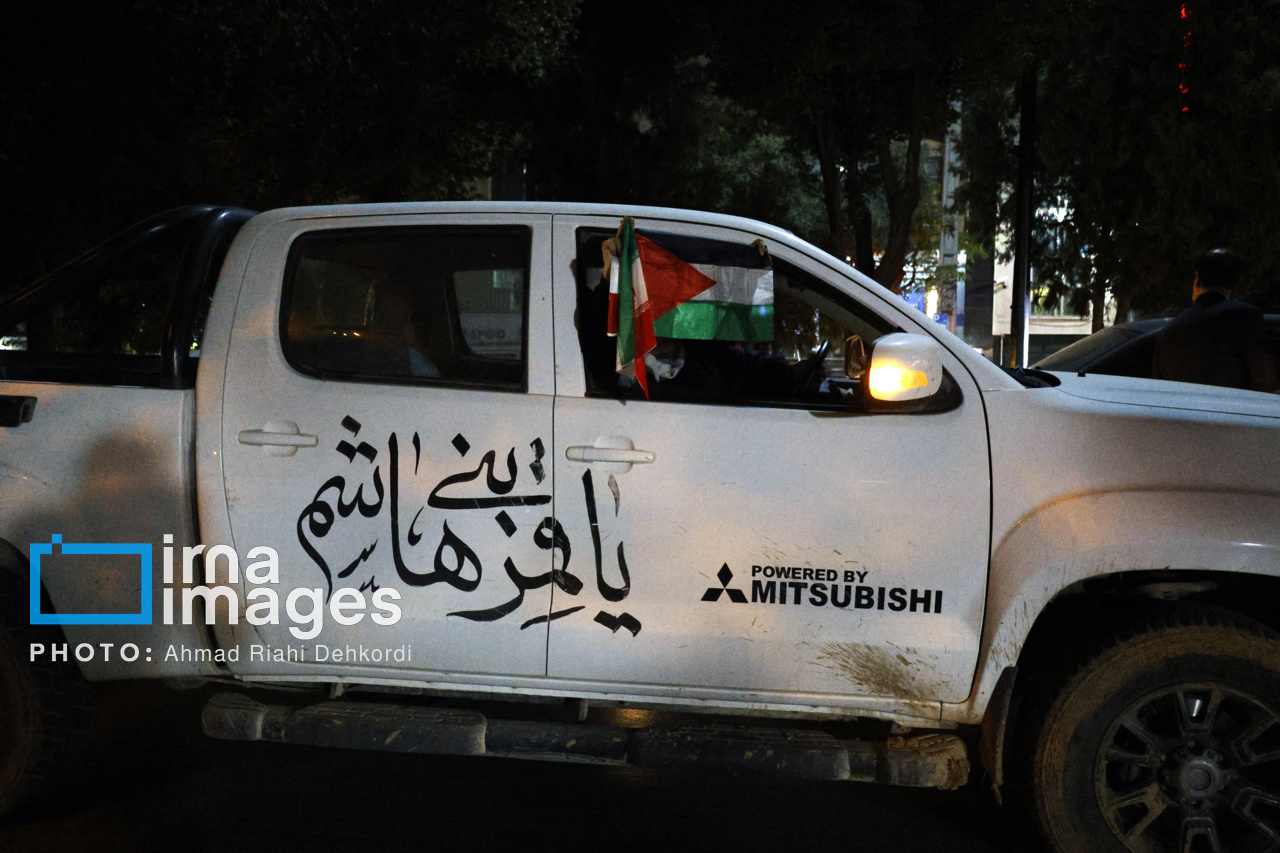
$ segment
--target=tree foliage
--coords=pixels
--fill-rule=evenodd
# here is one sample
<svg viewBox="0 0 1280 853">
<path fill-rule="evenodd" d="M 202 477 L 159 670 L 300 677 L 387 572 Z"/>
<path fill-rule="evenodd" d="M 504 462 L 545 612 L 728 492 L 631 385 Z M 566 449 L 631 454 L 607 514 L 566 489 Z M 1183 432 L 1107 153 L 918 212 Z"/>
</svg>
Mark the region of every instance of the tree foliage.
<svg viewBox="0 0 1280 853">
<path fill-rule="evenodd" d="M 715 55 L 728 70 L 721 78 L 727 91 L 793 130 L 799 142 L 811 151 L 818 165 L 827 222 L 824 244 L 837 255 L 851 257 L 858 268 L 890 287 L 897 287 L 913 248 L 912 229 L 918 208 L 927 193 L 921 175 L 922 140 L 942 137 L 953 118 L 955 95 L 970 73 L 962 52 L 973 45 L 964 36 L 976 35 L 984 14 L 966 3 L 907 0 L 865 0 L 857 3 L 815 2 L 789 7 L 785 15 L 769 15 L 767 25 L 725 3 L 714 20 L 731 22 L 719 29 Z"/>
<path fill-rule="evenodd" d="M 576 25 L 577 0 L 369 0 L 357 4 L 302 0 L 140 0 L 107 2 L 22 7 L 5 29 L 3 51 L 7 84 L 0 103 L 0 178 L 9 189 L 2 222 L 7 237 L 39 243 L 47 253 L 4 271 L 9 286 L 37 276 L 85 245 L 167 206 L 194 201 L 228 202 L 254 208 L 325 202 L 455 198 L 470 192 L 470 181 L 489 175 L 495 154 L 511 146 L 531 120 L 532 94 L 563 59 Z"/>
<path fill-rule="evenodd" d="M 750 105 L 725 94 L 714 60 L 705 53 L 706 43 L 680 4 L 663 0 L 643 6 L 585 2 L 571 58 L 541 91 L 537 116 L 526 150 L 531 194 L 536 198 L 633 203 L 704 209 L 758 218 L 809 236 L 820 227 L 821 210 L 811 161 L 804 146 L 798 144 L 791 128 L 765 116 Z"/>
<path fill-rule="evenodd" d="M 553 144 L 534 151 L 539 195 L 691 206 L 755 216 L 795 229 L 890 285 L 896 285 L 908 261 L 936 238 L 937 230 L 922 239 L 917 210 L 936 201 L 936 179 L 922 167 L 922 140 L 940 135 L 950 120 L 957 86 L 973 77 L 982 60 L 964 59 L 962 32 L 975 32 L 979 20 L 965 3 L 886 0 L 805 3 L 780 16 L 774 5 L 715 2 L 694 8 L 667 0 L 656 0 L 641 7 L 587 1 L 572 64 L 550 89 L 545 117 L 558 131 Z"/>
<path fill-rule="evenodd" d="M 1036 25 L 1041 57 L 1037 176 L 1040 207 L 1035 260 L 1039 280 L 1051 300 L 1066 296 L 1080 306 L 1100 306 L 1108 288 L 1115 296 L 1122 321 L 1129 311 L 1158 312 L 1182 306 L 1189 298 L 1192 259 L 1201 252 L 1219 246 L 1232 247 L 1249 261 L 1242 288 L 1246 297 L 1280 311 L 1280 115 L 1280 3 L 1270 0 L 1229 0 L 1180 4 L 1149 0 L 1121 4 L 1087 0 L 1064 6 L 1048 6 Z"/>
<path fill-rule="evenodd" d="M 1039 69 L 1037 278 L 1050 298 L 1099 303 L 1109 289 L 1124 307 L 1150 312 L 1185 302 L 1191 257 L 1203 249 L 1229 244 L 1247 259 L 1245 296 L 1280 311 L 1280 0 L 1187 0 L 1188 17 L 1166 0 L 1026 4 L 1005 0 L 819 0 L 785 7 L 718 0 L 696 6 L 668 0 L 638 5 L 589 0 L 375 0 L 351 5 L 322 0 L 73 0 L 18 6 L 0 29 L 0 229 L 11 244 L 0 290 L 28 281 L 117 229 L 175 203 L 211 201 L 263 208 L 293 204 L 467 197 L 482 179 L 504 169 L 521 176 L 528 198 L 656 204 L 736 213 L 774 222 L 817 242 L 889 286 L 924 273 L 944 217 L 927 150 L 960 117 L 966 181 L 958 196 L 970 249 L 991 253 L 993 233 L 1010 222 L 1017 122 L 1016 81 L 1028 61 Z"/>
</svg>

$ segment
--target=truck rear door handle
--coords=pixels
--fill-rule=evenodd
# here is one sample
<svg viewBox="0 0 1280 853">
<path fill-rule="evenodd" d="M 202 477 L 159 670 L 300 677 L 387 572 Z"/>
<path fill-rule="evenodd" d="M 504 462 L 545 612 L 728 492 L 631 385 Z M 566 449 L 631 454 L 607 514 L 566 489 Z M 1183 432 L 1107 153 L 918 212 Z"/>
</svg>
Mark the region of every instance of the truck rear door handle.
<svg viewBox="0 0 1280 853">
<path fill-rule="evenodd" d="M 312 447 L 318 445 L 318 437 L 313 435 L 270 432 L 262 430 L 243 430 L 238 435 L 239 443 L 255 446 Z"/>
<path fill-rule="evenodd" d="M 261 429 L 240 430 L 237 437 L 240 444 L 265 447 L 269 455 L 278 456 L 294 456 L 299 448 L 318 446 L 318 436 L 300 433 L 296 423 L 284 421 L 269 422 Z"/>
<path fill-rule="evenodd" d="M 581 445 L 566 447 L 566 458 L 572 461 L 622 463 L 641 464 L 654 462 L 656 457 L 654 452 L 643 450 L 608 448 Z"/>
<path fill-rule="evenodd" d="M 8 427 L 15 428 L 29 422 L 33 419 L 37 398 L 33 396 L 0 395 L 0 427 Z"/>
</svg>

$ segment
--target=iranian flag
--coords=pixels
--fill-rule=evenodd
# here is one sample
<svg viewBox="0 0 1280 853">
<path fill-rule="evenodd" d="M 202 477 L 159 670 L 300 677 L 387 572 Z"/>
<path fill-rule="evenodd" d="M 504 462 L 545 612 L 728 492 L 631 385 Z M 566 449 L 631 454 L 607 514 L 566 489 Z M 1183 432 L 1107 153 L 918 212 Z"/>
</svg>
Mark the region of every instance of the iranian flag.
<svg viewBox="0 0 1280 853">
<path fill-rule="evenodd" d="M 647 397 L 648 391 L 643 359 L 655 346 L 657 337 L 688 339 L 757 342 L 773 340 L 773 281 L 770 261 L 761 244 L 742 245 L 680 235 L 637 232 L 631 217 L 626 217 L 619 232 L 620 253 L 610 271 L 609 334 L 618 336 L 617 359 L 619 371 L 633 374 Z"/>
</svg>

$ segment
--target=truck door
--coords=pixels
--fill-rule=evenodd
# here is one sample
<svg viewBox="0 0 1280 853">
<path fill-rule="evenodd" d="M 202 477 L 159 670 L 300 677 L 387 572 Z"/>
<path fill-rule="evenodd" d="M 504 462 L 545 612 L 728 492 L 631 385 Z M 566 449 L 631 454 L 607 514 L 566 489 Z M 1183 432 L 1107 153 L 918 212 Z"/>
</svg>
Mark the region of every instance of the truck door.
<svg viewBox="0 0 1280 853">
<path fill-rule="evenodd" d="M 279 580 L 242 578 L 248 606 L 273 589 L 281 602 L 279 623 L 248 624 L 248 607 L 236 629 L 242 671 L 268 673 L 378 672 L 544 675 L 550 576 L 552 379 L 550 349 L 549 216 L 437 215 L 300 219 L 283 215 L 258 234 L 237 305 L 226 367 L 222 446 L 227 511 L 236 548 L 242 558 L 259 545 L 279 552 Z M 284 605 L 289 595 L 297 596 L 294 615 Z"/>
<path fill-rule="evenodd" d="M 887 301 L 792 247 L 768 240 L 769 260 L 732 269 L 757 235 L 733 229 L 658 220 L 637 221 L 642 234 L 741 291 L 723 316 L 747 312 L 706 339 L 663 340 L 649 399 L 617 374 L 603 330 L 601 241 L 618 229 L 617 218 L 556 216 L 555 291 L 557 325 L 556 517 L 573 549 L 568 571 L 584 584 L 578 596 L 554 589 L 548 675 L 606 685 L 611 692 L 769 705 L 850 706 L 923 714 L 968 695 L 977 655 L 988 556 L 989 466 L 981 395 L 958 361 L 944 353 L 949 403 L 925 414 L 871 414 L 843 369 L 845 348 L 915 326 Z"/>
<path fill-rule="evenodd" d="M 162 622 L 161 546 L 171 540 L 178 549 L 195 540 L 192 455 L 195 376 L 213 282 L 232 239 L 252 211 L 188 205 L 141 222 L 0 303 L 0 537 L 28 557 L 31 544 L 50 546 L 55 535 L 65 543 L 146 543 L 153 549 L 152 577 L 143 578 L 137 557 L 94 555 L 62 558 L 59 546 L 41 563 L 40 576 L 70 643 L 106 641 L 146 648 L 193 647 L 203 644 L 201 628 Z M 114 654 L 81 663 L 93 678 L 213 674 L 211 666 L 158 653 L 132 665 Z"/>
</svg>

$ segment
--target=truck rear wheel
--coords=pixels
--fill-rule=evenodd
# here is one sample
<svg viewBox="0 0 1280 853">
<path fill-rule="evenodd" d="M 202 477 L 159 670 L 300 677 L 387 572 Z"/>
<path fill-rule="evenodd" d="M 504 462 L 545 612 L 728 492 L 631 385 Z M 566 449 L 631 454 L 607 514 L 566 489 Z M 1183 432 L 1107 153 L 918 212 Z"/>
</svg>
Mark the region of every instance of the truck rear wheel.
<svg viewBox="0 0 1280 853">
<path fill-rule="evenodd" d="M 1038 735 L 1032 767 L 1032 798 L 1042 830 L 1057 850 L 1156 853 L 1160 851 L 1247 851 L 1280 849 L 1280 637 L 1257 624 L 1216 609 L 1185 608 L 1158 614 L 1137 630 L 1117 638 L 1076 672 L 1049 706 Z"/>
<path fill-rule="evenodd" d="M 61 778 L 67 758 L 82 724 L 89 694 L 88 686 L 73 662 L 29 661 L 29 642 L 44 643 L 47 650 L 54 643 L 66 642 L 56 627 L 28 625 L 19 585 L 0 575 L 0 821 L 13 816 L 45 800 Z"/>
</svg>

